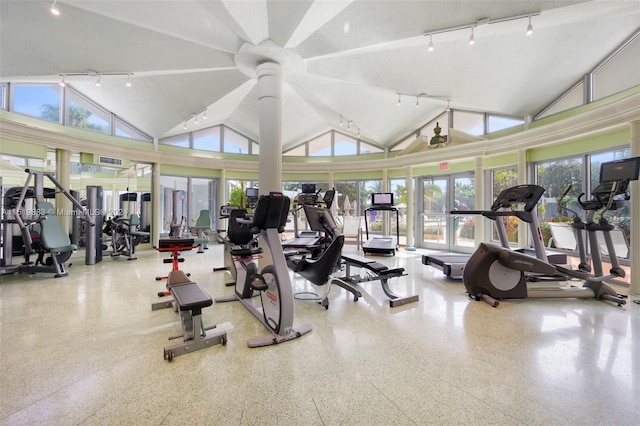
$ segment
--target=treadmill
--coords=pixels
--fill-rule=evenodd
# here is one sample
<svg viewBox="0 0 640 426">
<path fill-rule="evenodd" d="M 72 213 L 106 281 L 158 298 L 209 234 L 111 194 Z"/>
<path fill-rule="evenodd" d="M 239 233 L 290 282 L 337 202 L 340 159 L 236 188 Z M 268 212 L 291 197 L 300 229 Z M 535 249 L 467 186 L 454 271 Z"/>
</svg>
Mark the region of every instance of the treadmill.
<svg viewBox="0 0 640 426">
<path fill-rule="evenodd" d="M 538 185 L 524 184 L 505 189 L 498 196 L 489 210 L 470 210 L 466 211 L 456 210 L 449 212 L 455 215 L 481 215 L 495 221 L 500 242 L 503 247 L 509 248 L 509 243 L 503 221 L 497 219 L 507 216 L 515 216 L 529 224 L 532 236 L 534 237 L 535 257 L 547 261 L 547 255 L 539 231 L 539 225 L 535 209 L 538 202 L 546 190 Z M 464 268 L 471 254 L 432 254 L 422 256 L 422 263 L 440 270 L 449 278 L 462 279 Z M 515 210 L 513 205 L 524 205 L 520 210 Z M 557 263 L 561 263 L 561 259 L 556 258 Z"/>
<path fill-rule="evenodd" d="M 365 209 L 365 227 L 367 240 L 362 247 L 364 254 L 389 255 L 394 256 L 398 247 L 399 233 L 399 214 L 398 209 L 394 206 L 393 197 L 393 193 L 373 193 L 371 207 Z M 373 236 L 369 239 L 368 222 L 368 213 L 372 211 L 389 211 L 395 213 L 396 221 L 396 236 L 390 235 Z"/>
</svg>

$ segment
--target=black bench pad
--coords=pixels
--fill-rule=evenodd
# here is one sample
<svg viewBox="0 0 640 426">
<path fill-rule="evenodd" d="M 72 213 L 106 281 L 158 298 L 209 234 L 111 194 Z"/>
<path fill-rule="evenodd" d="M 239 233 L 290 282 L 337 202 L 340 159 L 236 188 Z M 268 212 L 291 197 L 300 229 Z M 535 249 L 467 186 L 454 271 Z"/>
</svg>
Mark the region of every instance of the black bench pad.
<svg viewBox="0 0 640 426">
<path fill-rule="evenodd" d="M 360 256 L 348 255 L 342 254 L 342 259 L 349 263 L 358 267 L 365 268 L 377 273 L 381 273 L 389 268 L 383 264 Z"/>
<path fill-rule="evenodd" d="M 212 305 L 213 301 L 211 297 L 196 283 L 187 283 L 185 284 L 177 285 L 170 288 L 171 292 L 179 307 L 180 311 L 198 310 Z"/>
</svg>

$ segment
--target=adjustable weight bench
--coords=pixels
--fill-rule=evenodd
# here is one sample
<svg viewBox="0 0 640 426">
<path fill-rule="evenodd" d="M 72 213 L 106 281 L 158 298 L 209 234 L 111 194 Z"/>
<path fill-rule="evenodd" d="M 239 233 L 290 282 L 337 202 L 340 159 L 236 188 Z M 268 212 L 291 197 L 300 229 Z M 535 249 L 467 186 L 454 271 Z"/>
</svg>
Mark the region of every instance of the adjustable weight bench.
<svg viewBox="0 0 640 426">
<path fill-rule="evenodd" d="M 362 282 L 376 281 L 380 281 L 384 292 L 390 300 L 390 307 L 395 307 L 418 301 L 420 297 L 417 295 L 409 296 L 405 297 L 401 297 L 392 292 L 388 284 L 388 279 L 408 275 L 404 272 L 404 268 L 398 268 L 390 269 L 385 265 L 379 262 L 359 256 L 342 254 L 341 258 L 346 267 L 345 271 L 346 275 L 340 279 L 352 284 L 358 284 Z M 352 266 L 372 272 L 363 277 L 360 273 L 351 275 L 350 270 Z"/>
<path fill-rule="evenodd" d="M 192 352 L 204 348 L 218 344 L 226 345 L 227 339 L 227 335 L 226 331 L 214 331 L 210 333 L 208 331 L 215 328 L 215 326 L 204 328 L 201 313 L 203 308 L 211 306 L 213 302 L 212 298 L 196 283 L 191 281 L 173 285 L 169 289 L 174 299 L 176 308 L 180 313 L 182 328 L 182 334 L 168 338 L 171 340 L 182 337 L 183 342 L 169 347 L 164 347 L 164 359 L 170 362 L 177 356 Z"/>
</svg>

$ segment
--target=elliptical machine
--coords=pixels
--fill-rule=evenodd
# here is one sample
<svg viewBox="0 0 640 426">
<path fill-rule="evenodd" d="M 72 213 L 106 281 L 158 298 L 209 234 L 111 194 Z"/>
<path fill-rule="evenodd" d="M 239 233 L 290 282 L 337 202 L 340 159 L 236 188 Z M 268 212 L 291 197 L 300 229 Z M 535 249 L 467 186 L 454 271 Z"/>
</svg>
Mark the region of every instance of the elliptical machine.
<svg viewBox="0 0 640 426">
<path fill-rule="evenodd" d="M 637 180 L 640 170 L 640 157 L 601 164 L 600 184 L 593 190 L 591 200 L 582 201 L 583 194 L 577 199 L 587 214 L 584 222 L 576 215 L 572 226 L 576 231 L 581 262 L 578 271 L 559 266 L 493 244 L 481 243 L 468 262 L 463 274 L 463 281 L 470 297 L 476 300 L 482 300 L 496 307 L 499 303 L 497 299 L 509 299 L 533 297 L 546 298 L 593 298 L 611 301 L 621 306 L 627 301 L 604 281 L 626 276 L 624 270 L 620 267 L 610 233 L 613 228 L 603 214 L 628 199 L 629 181 Z M 582 287 L 529 288 L 527 283 L 540 277 L 562 275 L 568 280 L 575 278 L 585 281 Z M 603 273 L 601 256 L 598 249 L 597 232 L 602 232 L 607 246 L 612 267 L 607 275 Z M 594 273 L 590 272 L 582 231 L 587 231 Z M 595 216 L 599 211 L 601 215 L 599 221 L 595 223 Z"/>
<path fill-rule="evenodd" d="M 293 290 L 279 235 L 284 229 L 289 211 L 290 199 L 281 193 L 273 192 L 266 196 L 260 196 L 252 219 L 246 216 L 238 218 L 238 210 L 232 210 L 229 221 L 229 238 L 233 238 L 235 232 L 248 232 L 253 235 L 259 234 L 271 256 L 273 264 L 265 266 L 259 273 L 253 255 L 229 249 L 235 263 L 240 265 L 236 267 L 235 295 L 215 299 L 216 303 L 232 301 L 239 301 L 269 330 L 270 334 L 250 339 L 248 343 L 249 348 L 271 345 L 294 339 L 311 331 L 313 327 L 309 324 L 294 327 L 294 299 Z M 259 305 L 253 298 L 257 292 L 259 297 Z"/>
</svg>

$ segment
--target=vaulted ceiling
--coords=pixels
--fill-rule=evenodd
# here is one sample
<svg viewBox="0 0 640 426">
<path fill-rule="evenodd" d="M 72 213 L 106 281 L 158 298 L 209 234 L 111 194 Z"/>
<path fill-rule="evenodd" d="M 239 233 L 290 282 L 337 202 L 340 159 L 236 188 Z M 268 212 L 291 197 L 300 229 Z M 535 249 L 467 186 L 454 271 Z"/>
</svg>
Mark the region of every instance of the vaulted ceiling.
<svg viewBox="0 0 640 426">
<path fill-rule="evenodd" d="M 127 76 L 102 76 L 102 87 L 96 87 L 94 77 L 67 77 L 70 86 L 150 135 L 158 138 L 183 132 L 184 123 L 196 112 L 207 109 L 207 122 L 189 120 L 189 131 L 220 122 L 259 141 L 259 111 L 254 61 L 272 60 L 280 62 L 285 72 L 282 99 L 282 136 L 285 149 L 331 129 L 346 130 L 339 126 L 340 115 L 353 122 L 351 131 L 359 127 L 362 139 L 384 146 L 390 145 L 444 111 L 449 100 L 451 107 L 521 116 L 534 114 L 585 74 L 640 27 L 640 1 L 559 1 L 467 0 L 383 1 L 379 0 L 325 1 L 229 0 L 225 1 L 59 0 L 60 17 L 48 13 L 52 1 L 0 0 L 0 82 L 59 82 L 60 74 L 89 72 L 108 73 L 131 73 L 132 87 L 125 87 Z M 533 35 L 526 37 L 527 17 L 494 24 L 485 21 L 532 14 Z M 474 29 L 475 45 L 469 46 L 470 28 L 440 33 L 444 29 L 479 23 Z M 418 93 L 436 97 L 420 99 L 420 108 L 415 107 Z M 435 49 L 428 52 L 430 31 Z M 398 106 L 398 92 L 406 95 Z"/>
</svg>

